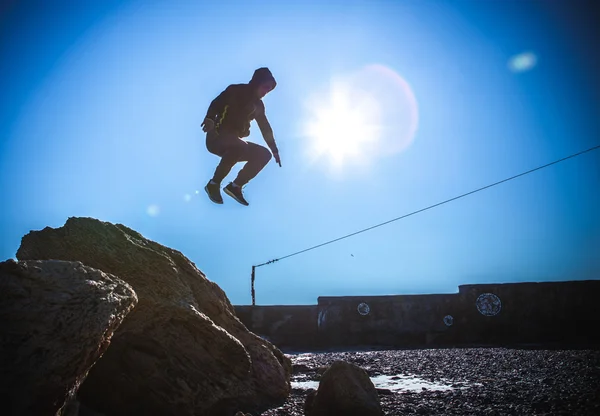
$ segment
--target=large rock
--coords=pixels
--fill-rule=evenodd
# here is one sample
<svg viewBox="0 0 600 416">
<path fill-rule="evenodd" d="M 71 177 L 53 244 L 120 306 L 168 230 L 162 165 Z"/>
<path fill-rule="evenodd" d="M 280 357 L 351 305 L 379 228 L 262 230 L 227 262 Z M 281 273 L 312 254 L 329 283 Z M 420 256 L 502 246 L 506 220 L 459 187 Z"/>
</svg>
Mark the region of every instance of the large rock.
<svg viewBox="0 0 600 416">
<path fill-rule="evenodd" d="M 318 389 L 308 394 L 305 404 L 305 416 L 334 416 L 338 415 L 351 416 L 382 416 L 383 414 L 376 389 L 366 371 L 353 364 L 342 361 L 335 361 L 322 375 Z"/>
<path fill-rule="evenodd" d="M 115 277 L 77 262 L 55 261 L 27 261 L 17 262 L 10 260 L 0 263 L 0 401 L 3 415 L 53 415 L 62 412 L 64 405 L 75 393 L 93 365 L 109 346 L 113 333 L 137 302 L 136 294 L 129 285 Z"/>
<path fill-rule="evenodd" d="M 110 415 L 232 415 L 239 410 L 256 412 L 282 404 L 290 393 L 291 361 L 276 347 L 250 332 L 238 319 L 225 293 L 181 253 L 149 240 L 127 227 L 87 218 L 69 218 L 64 227 L 33 232 L 24 237 L 16 256 L 21 259 L 53 259 L 75 260 L 118 276 L 130 284 L 139 296 L 139 303 L 116 333 L 111 347 L 90 373 L 80 390 L 81 403 Z"/>
</svg>

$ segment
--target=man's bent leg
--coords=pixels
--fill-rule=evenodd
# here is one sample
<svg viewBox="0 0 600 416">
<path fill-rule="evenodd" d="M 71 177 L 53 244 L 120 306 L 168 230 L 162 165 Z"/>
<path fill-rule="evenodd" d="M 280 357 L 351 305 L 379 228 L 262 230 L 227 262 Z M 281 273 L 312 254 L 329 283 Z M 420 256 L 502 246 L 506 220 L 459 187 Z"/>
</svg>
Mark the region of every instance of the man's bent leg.
<svg viewBox="0 0 600 416">
<path fill-rule="evenodd" d="M 212 201 L 218 204 L 222 204 L 223 200 L 220 192 L 221 182 L 227 175 L 245 152 L 245 142 L 241 140 L 235 135 L 225 133 L 219 134 L 213 131 L 207 133 L 206 142 L 207 150 L 221 158 L 212 178 L 205 187 L 205 190 Z"/>
<path fill-rule="evenodd" d="M 211 137 L 212 140 L 207 140 L 207 147 L 210 152 L 221 157 L 221 159 L 215 170 L 212 180 L 215 183 L 220 184 L 225 177 L 226 177 L 237 162 L 245 160 L 246 148 L 247 143 L 234 136 L 223 134 L 219 137 Z"/>
<path fill-rule="evenodd" d="M 272 157 L 271 152 L 266 148 L 257 144 L 249 142 L 245 142 L 244 152 L 238 161 L 248 160 L 245 166 L 241 169 L 233 183 L 241 187 L 245 185 L 259 173 L 266 165 Z"/>
<path fill-rule="evenodd" d="M 237 157 L 237 152 L 230 150 L 223 155 L 218 165 L 211 180 L 219 185 L 223 180 L 230 172 L 233 167 L 239 160 Z"/>
</svg>

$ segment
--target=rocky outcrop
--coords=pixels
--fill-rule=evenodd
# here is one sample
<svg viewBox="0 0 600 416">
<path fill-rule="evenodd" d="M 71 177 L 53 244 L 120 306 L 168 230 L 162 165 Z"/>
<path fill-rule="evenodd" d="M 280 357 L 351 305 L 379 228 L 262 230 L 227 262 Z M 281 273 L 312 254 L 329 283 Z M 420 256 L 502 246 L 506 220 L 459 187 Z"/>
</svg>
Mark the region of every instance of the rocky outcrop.
<svg viewBox="0 0 600 416">
<path fill-rule="evenodd" d="M 49 415 L 60 414 L 65 404 L 75 393 L 93 365 L 108 348 L 113 333 L 137 302 L 136 294 L 129 285 L 115 277 L 77 262 L 57 261 L 9 261 L 0 262 L 0 401 L 2 405 L 2 415 Z"/>
<path fill-rule="evenodd" d="M 25 236 L 17 253 L 18 259 L 53 259 L 74 260 L 118 276 L 130 284 L 138 295 L 139 303 L 116 333 L 110 348 L 94 367 L 80 390 L 81 402 L 109 415 L 233 415 L 236 411 L 255 412 L 281 404 L 290 393 L 291 362 L 276 347 L 250 332 L 238 319 L 225 293 L 180 252 L 161 245 L 120 224 L 115 225 L 88 218 L 69 218 L 64 227 L 33 232 Z"/>
<path fill-rule="evenodd" d="M 335 361 L 322 375 L 317 391 L 312 391 L 307 397 L 304 410 L 306 416 L 332 416 L 336 415 L 353 416 L 383 416 L 377 392 L 366 371 L 355 365 L 342 361 Z"/>
</svg>

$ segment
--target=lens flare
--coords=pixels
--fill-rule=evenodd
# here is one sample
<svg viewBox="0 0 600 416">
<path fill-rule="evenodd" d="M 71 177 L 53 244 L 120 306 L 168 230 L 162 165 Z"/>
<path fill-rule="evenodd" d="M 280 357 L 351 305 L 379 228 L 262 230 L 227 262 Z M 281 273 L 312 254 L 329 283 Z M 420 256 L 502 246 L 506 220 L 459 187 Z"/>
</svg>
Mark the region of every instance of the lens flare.
<svg viewBox="0 0 600 416">
<path fill-rule="evenodd" d="M 517 73 L 524 72 L 528 71 L 532 69 L 536 66 L 538 61 L 537 57 L 534 53 L 530 52 L 525 52 L 511 57 L 508 63 L 508 66 L 511 71 Z"/>
<path fill-rule="evenodd" d="M 159 215 L 160 211 L 160 209 L 158 205 L 153 204 L 147 207 L 147 214 L 152 217 L 155 217 Z"/>
</svg>

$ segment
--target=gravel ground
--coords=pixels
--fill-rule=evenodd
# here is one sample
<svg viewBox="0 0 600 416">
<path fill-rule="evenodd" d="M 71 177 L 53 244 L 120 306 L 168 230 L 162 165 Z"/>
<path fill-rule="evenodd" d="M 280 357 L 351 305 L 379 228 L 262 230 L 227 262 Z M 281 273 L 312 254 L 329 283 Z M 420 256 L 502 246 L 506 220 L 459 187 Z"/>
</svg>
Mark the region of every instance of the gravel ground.
<svg viewBox="0 0 600 416">
<path fill-rule="evenodd" d="M 430 388 L 422 388 L 416 391 L 401 390 L 397 391 L 381 390 L 379 396 L 385 414 L 389 416 L 410 414 L 433 415 L 600 415 L 600 350 L 534 350 L 491 348 L 471 348 L 467 349 L 445 349 L 337 352 L 302 354 L 288 354 L 294 365 L 293 381 L 318 380 L 318 368 L 329 364 L 335 360 L 342 360 L 356 364 L 367 371 L 372 378 L 379 375 L 398 376 L 408 375 L 416 376 L 429 382 L 438 383 L 454 387 L 441 391 Z M 282 407 L 264 412 L 263 416 L 284 415 L 288 416 L 303 415 L 303 407 L 308 390 L 294 388 L 291 395 Z"/>
</svg>

